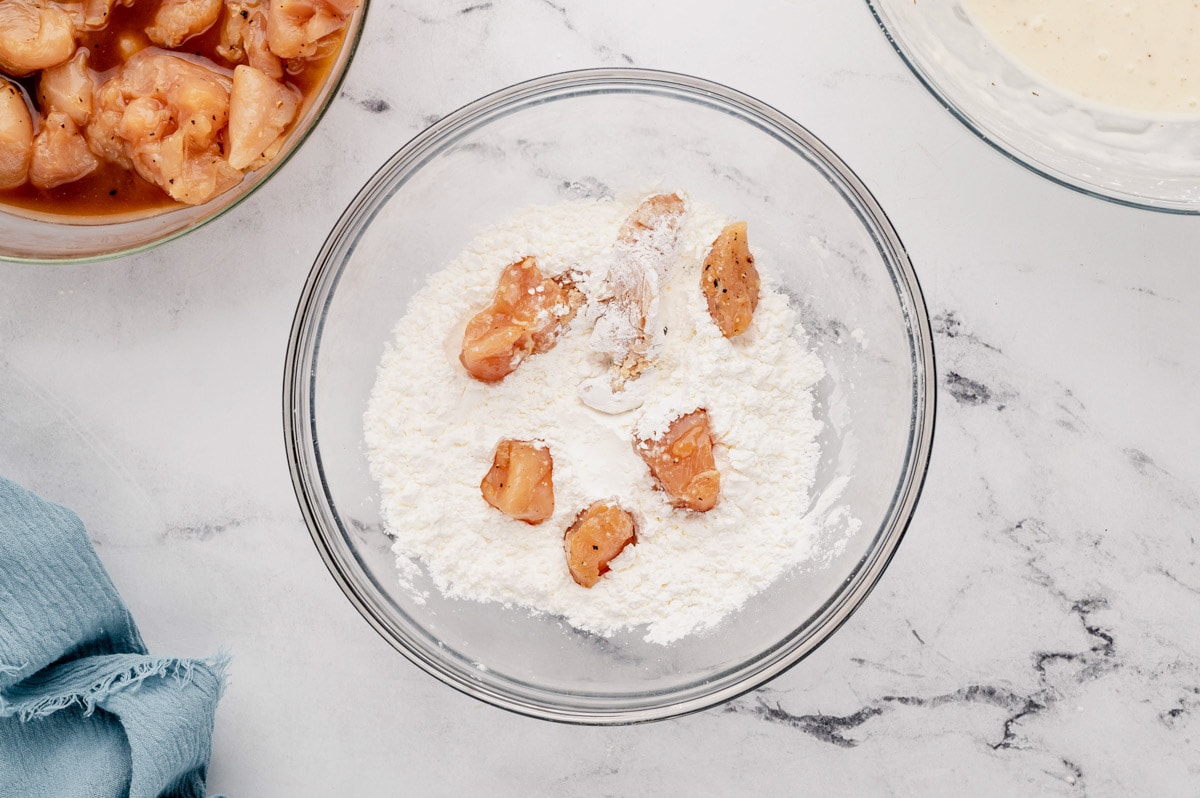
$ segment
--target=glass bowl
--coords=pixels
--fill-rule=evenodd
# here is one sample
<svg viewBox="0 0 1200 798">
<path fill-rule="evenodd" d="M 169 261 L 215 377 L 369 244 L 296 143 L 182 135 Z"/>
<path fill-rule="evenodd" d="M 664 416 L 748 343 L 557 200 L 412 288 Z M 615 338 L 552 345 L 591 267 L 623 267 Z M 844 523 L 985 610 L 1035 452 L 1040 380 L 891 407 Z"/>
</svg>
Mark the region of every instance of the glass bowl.
<svg viewBox="0 0 1200 798">
<path fill-rule="evenodd" d="M 368 0 L 364 0 L 347 23 L 343 41 L 324 81 L 315 93 L 307 97 L 279 153 L 263 168 L 248 173 L 238 185 L 203 204 L 193 206 L 174 204 L 148 214 L 143 212 L 94 218 L 74 217 L 69 220 L 29 214 L 18 209 L 0 205 L 0 260 L 27 263 L 61 263 L 94 261 L 144 250 L 178 237 L 220 216 L 238 204 L 269 179 L 296 151 L 314 129 L 337 93 L 358 45 L 367 13 Z"/>
<path fill-rule="evenodd" d="M 298 305 L 287 352 L 283 404 L 286 445 L 295 491 L 315 544 L 342 590 L 381 635 L 418 666 L 468 695 L 526 715 L 577 723 L 629 723 L 697 711 L 761 685 L 807 655 L 845 621 L 878 580 L 905 531 L 923 483 L 932 440 L 935 384 L 931 331 L 915 274 L 897 234 L 860 180 L 817 138 L 781 113 L 743 94 L 697 78 L 635 69 L 600 69 L 548 76 L 502 90 L 446 116 L 401 149 L 376 173 L 345 211 L 316 260 Z M 401 588 L 364 449 L 363 417 L 385 344 L 414 291 L 469 243 L 476 231 L 532 204 L 643 191 L 648 185 L 681 189 L 711 206 L 753 221 L 757 244 L 787 266 L 784 284 L 828 373 L 817 387 L 817 412 L 825 423 L 812 512 L 829 516 L 821 557 L 782 578 L 712 630 L 666 646 L 648 642 L 636 631 L 601 637 L 577 631 L 557 618 L 503 605 L 446 599 L 426 580 L 429 597 L 423 604 Z M 822 506 L 821 497 L 845 485 L 836 507 Z M 847 535 L 851 515 L 862 527 Z"/>
<path fill-rule="evenodd" d="M 1042 176 L 1083 193 L 1122 204 L 1160 211 L 1190 214 L 1200 213 L 1200 116 L 1138 113 L 1092 103 L 1052 84 L 1018 64 L 972 21 L 961 0 L 916 3 L 911 0 L 866 0 L 881 28 L 909 68 L 945 108 L 985 141 L 1005 155 Z"/>
</svg>

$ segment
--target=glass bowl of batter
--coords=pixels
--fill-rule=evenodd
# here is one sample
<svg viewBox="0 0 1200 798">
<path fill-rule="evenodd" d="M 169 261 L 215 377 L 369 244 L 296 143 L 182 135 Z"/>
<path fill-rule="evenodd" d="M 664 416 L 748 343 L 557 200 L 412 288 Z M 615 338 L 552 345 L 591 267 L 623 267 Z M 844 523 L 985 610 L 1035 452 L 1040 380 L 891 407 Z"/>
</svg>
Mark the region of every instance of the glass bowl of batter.
<svg viewBox="0 0 1200 798">
<path fill-rule="evenodd" d="M 48 120 L 61 110 L 47 99 L 47 75 L 74 66 L 69 86 L 90 86 L 71 99 L 96 110 L 59 123 L 78 131 L 85 153 L 104 137 L 88 131 L 100 113 L 102 86 L 134 61 L 191 59 L 213 78 L 191 82 L 193 96 L 211 80 L 236 81 L 234 68 L 249 61 L 263 81 L 287 85 L 278 107 L 294 102 L 294 115 L 275 142 L 259 142 L 268 149 L 264 156 L 233 169 L 229 128 L 222 120 L 216 138 L 239 182 L 205 200 L 174 201 L 167 192 L 120 161 L 125 151 L 94 155 L 95 169 L 62 182 L 36 188 L 31 164 L 28 177 L 0 174 L 0 261 L 27 263 L 61 263 L 95 261 L 140 251 L 176 238 L 228 212 L 267 181 L 307 139 L 334 98 L 356 51 L 370 0 L 338 0 L 347 15 L 320 32 L 316 41 L 297 45 L 297 56 L 287 61 L 273 52 L 254 51 L 247 34 L 230 35 L 238 18 L 253 31 L 262 29 L 262 12 L 233 3 L 222 8 L 216 21 L 165 51 L 150 40 L 146 26 L 156 19 L 157 4 L 118 4 L 104 14 L 107 23 L 80 27 L 75 33 L 78 44 L 70 61 L 47 69 L 13 71 L 4 61 L 11 54 L 0 47 L 0 94 L 13 105 L 0 109 L 0 156 L 12 154 L 4 145 L 12 138 L 13 106 L 20 105 L 35 134 L 48 128 Z M 172 102 L 186 102 L 187 75 L 168 68 L 154 78 L 155 90 L 137 100 L 169 114 Z M 45 4 L 25 3 L 43 13 L 63 13 Z M 170 132 L 173 119 L 146 138 Z M 177 183 L 164 172 L 158 181 L 163 186 Z M 168 156 L 139 156 L 149 162 Z M 230 111 L 227 94 L 223 112 Z"/>
<path fill-rule="evenodd" d="M 1174 213 L 1200 214 L 1200 61 L 1193 58 L 1200 41 L 1200 10 L 1190 2 L 1100 4 L 1079 0 L 952 0 L 940 3 L 914 3 L 907 0 L 866 0 L 886 35 L 912 72 L 948 110 L 987 143 L 1038 174 L 1083 193 L 1122 204 Z"/>
<path fill-rule="evenodd" d="M 348 206 L 315 262 L 297 308 L 287 354 L 283 406 L 286 447 L 296 494 L 315 545 L 344 593 L 379 634 L 416 665 L 460 691 L 510 711 L 557 721 L 602 724 L 646 721 L 697 711 L 756 688 L 804 658 L 844 623 L 878 581 L 910 522 L 927 468 L 933 432 L 935 384 L 931 330 L 917 280 L 899 237 L 865 186 L 835 154 L 798 123 L 744 94 L 698 78 L 647 70 L 599 69 L 553 75 L 504 89 L 448 115 L 396 152 Z M 532 254 L 548 276 L 569 268 L 588 293 L 588 269 L 610 249 L 640 198 L 671 193 L 687 198 L 677 264 L 663 267 L 653 333 L 666 341 L 652 365 L 661 372 L 640 409 L 596 409 L 581 398 L 591 332 L 602 326 L 581 309 L 548 350 L 532 354 L 498 383 L 473 380 L 458 357 L 468 317 L 488 301 L 505 264 Z M 658 400 L 655 385 L 691 386 L 713 419 L 723 492 L 706 513 L 668 507 L 635 453 L 630 431 Z M 762 293 L 746 338 L 729 345 L 704 314 L 699 261 L 726 220 L 745 220 L 762 276 Z M 554 454 L 554 514 L 535 526 L 504 517 L 480 495 L 498 438 L 539 438 Z M 638 536 L 590 589 L 568 574 L 563 535 L 588 497 L 620 500 L 637 518 Z M 686 367 L 690 382 L 670 383 Z"/>
</svg>

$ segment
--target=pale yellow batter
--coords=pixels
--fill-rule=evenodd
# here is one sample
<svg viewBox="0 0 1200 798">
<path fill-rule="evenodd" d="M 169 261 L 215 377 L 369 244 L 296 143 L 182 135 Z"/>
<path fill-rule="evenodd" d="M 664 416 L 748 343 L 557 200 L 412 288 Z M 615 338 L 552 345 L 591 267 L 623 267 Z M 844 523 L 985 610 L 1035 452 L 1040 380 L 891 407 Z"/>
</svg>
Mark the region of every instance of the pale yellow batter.
<svg viewBox="0 0 1200 798">
<path fill-rule="evenodd" d="M 1050 83 L 1095 102 L 1122 108 L 1155 113 L 1200 114 L 1200 3 L 1196 0 L 962 0 L 971 18 L 1017 61 Z"/>
</svg>

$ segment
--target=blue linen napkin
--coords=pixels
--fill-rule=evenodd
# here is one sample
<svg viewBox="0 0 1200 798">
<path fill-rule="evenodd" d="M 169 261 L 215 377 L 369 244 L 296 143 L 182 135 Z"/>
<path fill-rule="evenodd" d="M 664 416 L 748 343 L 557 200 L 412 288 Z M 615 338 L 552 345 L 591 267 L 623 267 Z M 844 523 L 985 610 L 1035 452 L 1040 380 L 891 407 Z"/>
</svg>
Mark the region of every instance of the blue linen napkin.
<svg viewBox="0 0 1200 798">
<path fill-rule="evenodd" d="M 158 798 L 203 798 L 215 709 L 223 687 L 225 659 L 191 660 L 148 656 L 137 627 L 100 562 L 76 514 L 45 501 L 9 481 L 0 478 L 0 798 Z"/>
</svg>

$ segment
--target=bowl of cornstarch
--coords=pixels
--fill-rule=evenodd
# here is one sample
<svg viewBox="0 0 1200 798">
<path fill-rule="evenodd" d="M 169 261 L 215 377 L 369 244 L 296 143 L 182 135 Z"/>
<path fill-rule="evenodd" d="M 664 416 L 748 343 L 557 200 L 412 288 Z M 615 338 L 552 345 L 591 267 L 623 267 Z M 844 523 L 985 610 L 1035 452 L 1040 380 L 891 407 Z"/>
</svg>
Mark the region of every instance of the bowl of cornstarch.
<svg viewBox="0 0 1200 798">
<path fill-rule="evenodd" d="M 648 721 L 707 708 L 763 684 L 814 651 L 861 604 L 886 568 L 912 517 L 928 464 L 935 411 L 932 335 L 915 273 L 895 231 L 863 183 L 814 135 L 778 111 L 734 90 L 693 77 L 636 69 L 601 69 L 551 75 L 505 89 L 448 115 L 396 152 L 352 201 L 318 255 L 298 305 L 287 354 L 283 411 L 292 482 L 313 539 L 334 578 L 366 620 L 406 658 L 456 689 L 510 711 L 557 721 L 602 724 Z"/>
<path fill-rule="evenodd" d="M 915 3 L 908 0 L 866 0 L 887 37 L 914 74 L 946 109 L 995 149 L 1038 174 L 1083 193 L 1122 204 L 1173 213 L 1200 214 L 1200 62 L 1194 55 L 1200 45 L 1200 6 L 1190 0 L 1101 4 L 1090 0 L 955 0 Z"/>
</svg>

